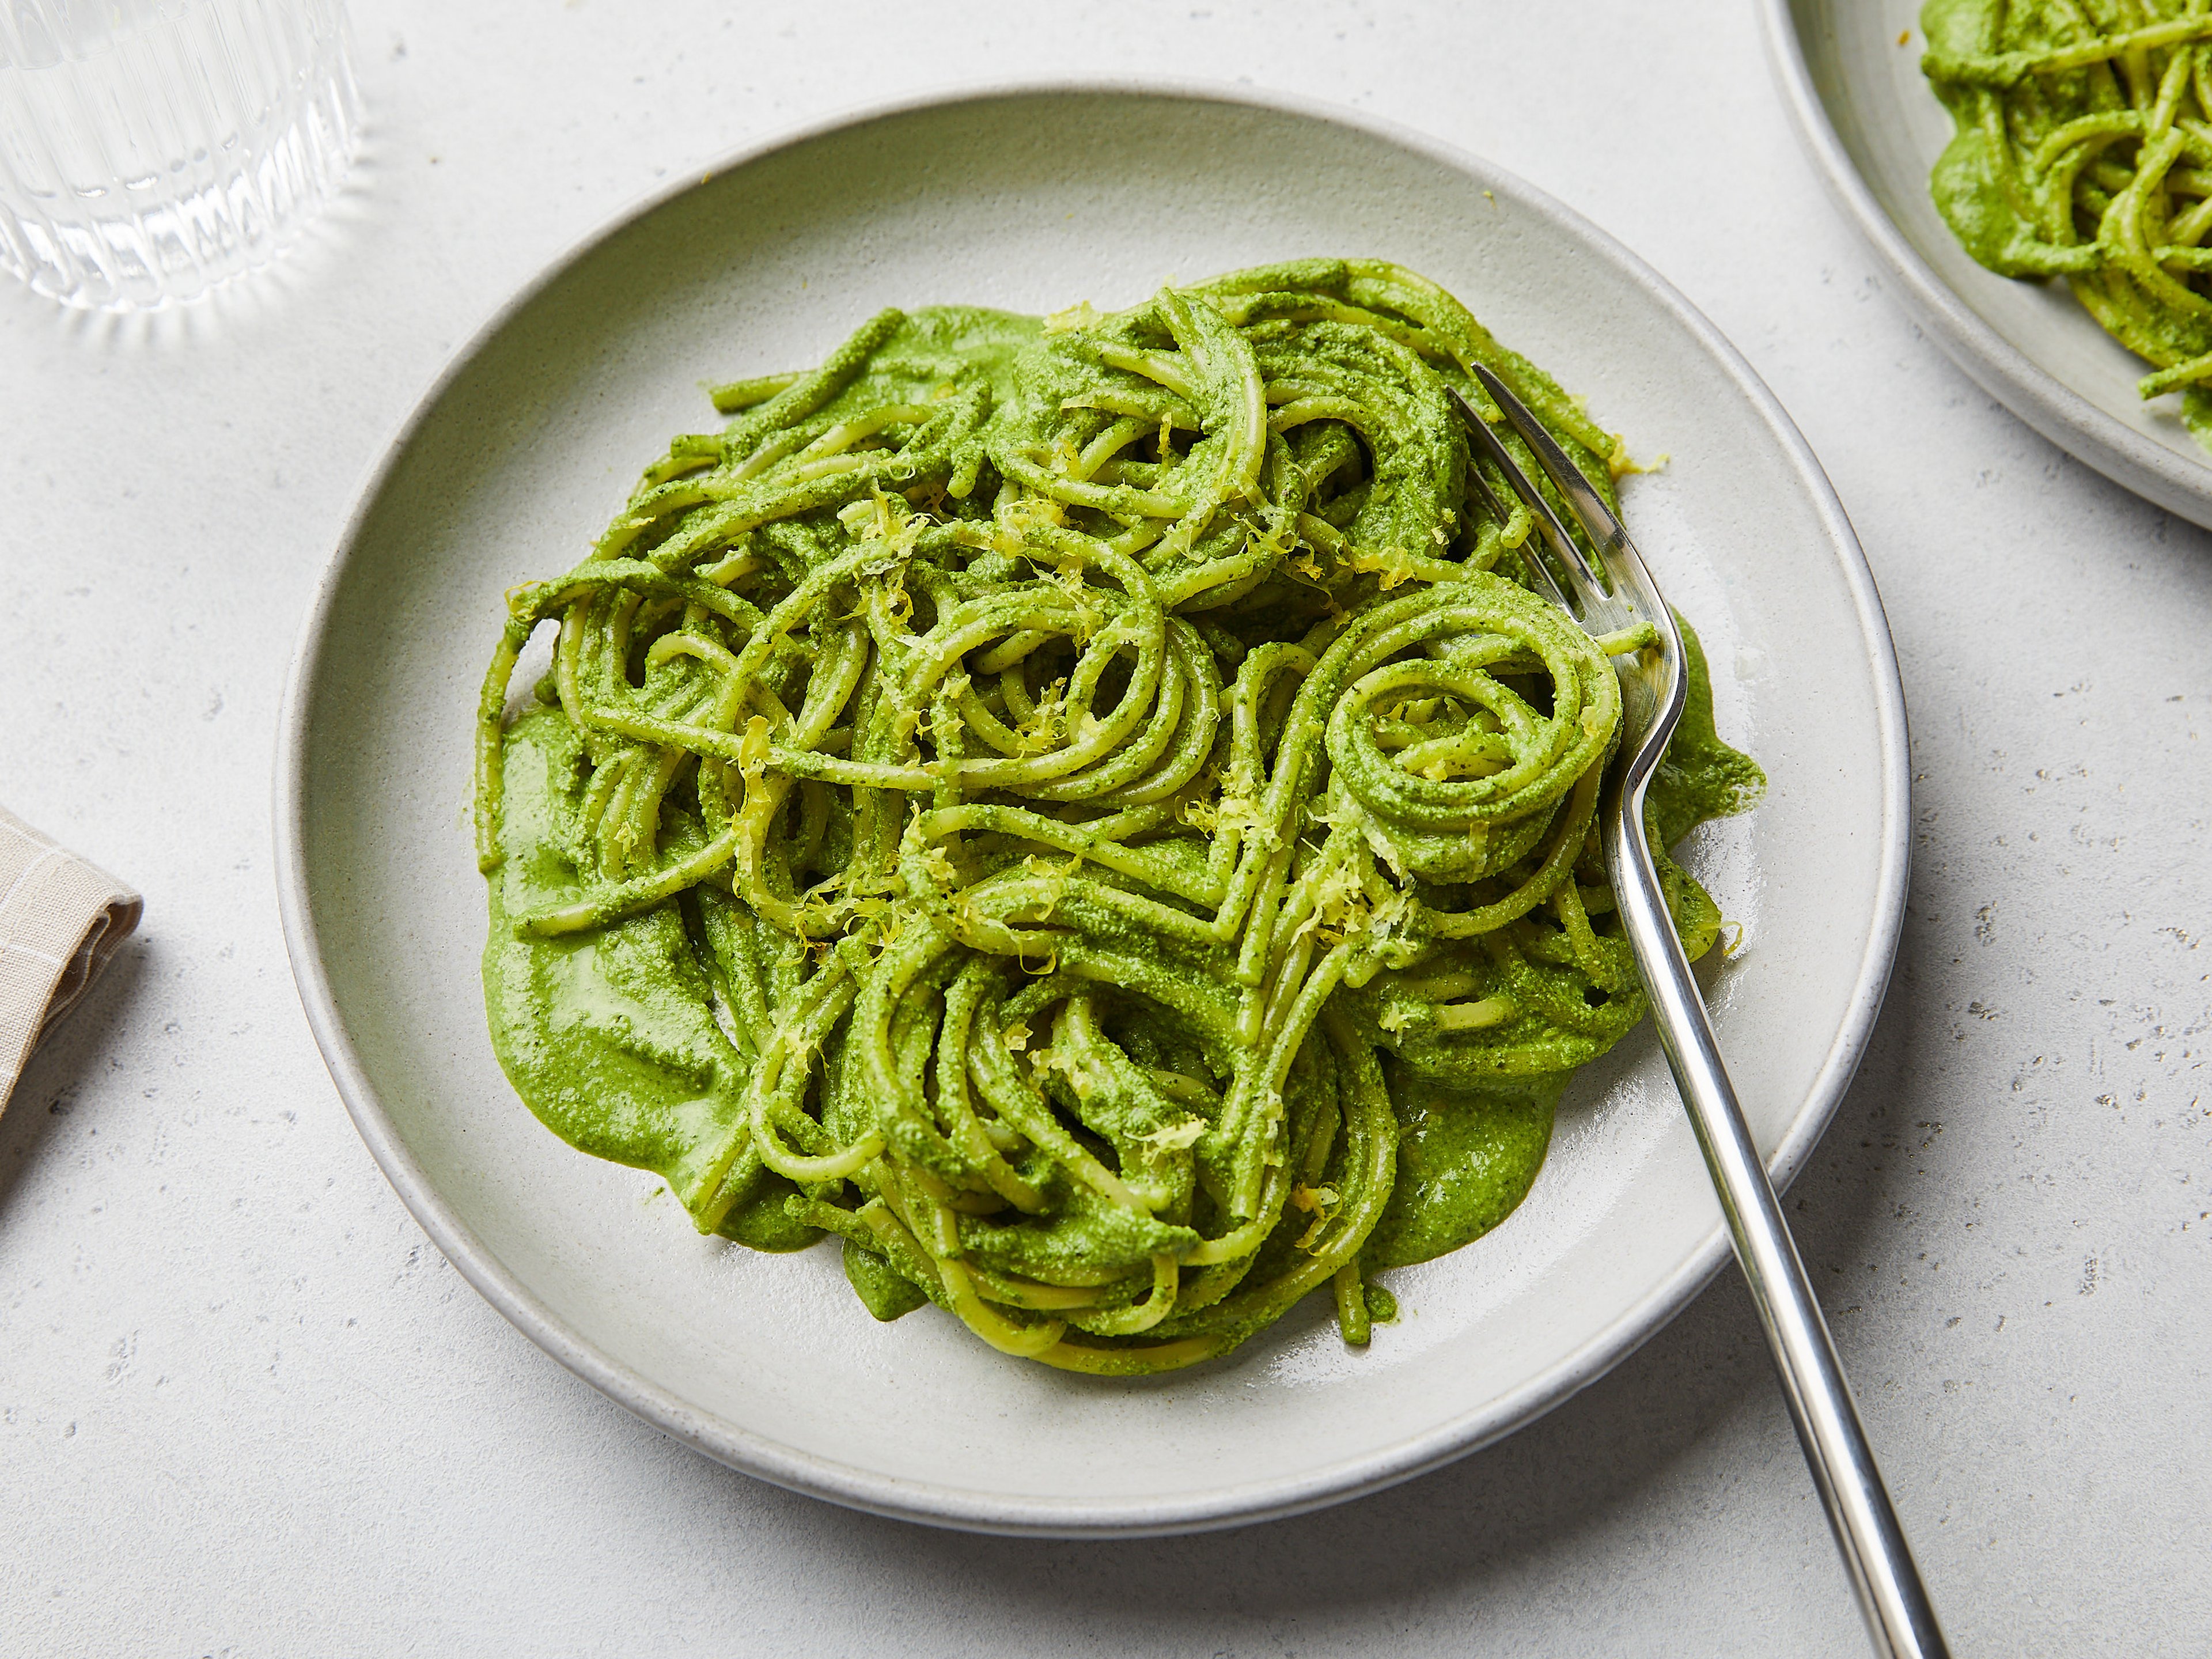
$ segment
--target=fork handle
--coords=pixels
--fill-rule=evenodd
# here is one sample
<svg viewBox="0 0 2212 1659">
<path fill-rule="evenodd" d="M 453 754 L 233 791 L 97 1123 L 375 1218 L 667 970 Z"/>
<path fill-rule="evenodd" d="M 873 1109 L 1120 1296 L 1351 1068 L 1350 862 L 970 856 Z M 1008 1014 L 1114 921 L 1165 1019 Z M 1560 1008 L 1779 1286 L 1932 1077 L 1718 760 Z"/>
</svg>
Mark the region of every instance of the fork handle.
<svg viewBox="0 0 2212 1659">
<path fill-rule="evenodd" d="M 1947 1659 L 1948 1647 L 1866 1437 L 1832 1342 L 1720 1055 L 1709 1017 L 1660 890 L 1643 830 L 1644 789 L 1632 791 L 1629 810 L 1607 812 L 1604 850 L 1623 920 L 1666 1055 L 1697 1135 L 1782 1382 L 1795 1428 L 1850 1574 L 1875 1652 L 1882 1659 Z"/>
</svg>

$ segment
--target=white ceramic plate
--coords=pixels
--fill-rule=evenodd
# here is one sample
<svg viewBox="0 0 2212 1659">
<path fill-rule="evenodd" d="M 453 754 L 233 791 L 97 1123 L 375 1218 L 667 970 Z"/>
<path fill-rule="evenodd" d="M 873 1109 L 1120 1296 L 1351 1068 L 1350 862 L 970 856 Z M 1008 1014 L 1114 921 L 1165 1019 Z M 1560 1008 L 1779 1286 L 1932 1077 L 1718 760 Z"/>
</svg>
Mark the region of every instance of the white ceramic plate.
<svg viewBox="0 0 2212 1659">
<path fill-rule="evenodd" d="M 1294 255 L 1357 252 L 1392 257 L 1442 281 L 1668 468 L 1632 482 L 1627 515 L 1671 593 L 1705 632 L 1724 730 L 1766 764 L 1773 789 L 1757 812 L 1703 836 L 1692 859 L 1747 936 L 1741 958 L 1711 975 L 1718 1028 L 1759 1139 L 1786 1177 L 1820 1134 L 1852 1072 L 1877 1011 L 1901 916 L 1906 855 L 1906 743 L 1899 687 L 1875 587 L 1844 514 L 1796 430 L 1741 359 L 1661 279 L 1593 228 L 1497 168 L 1358 118 L 1228 94 L 1091 87 L 1003 91 L 881 111 L 752 151 L 643 206 L 551 268 L 480 333 L 425 399 L 368 485 L 325 579 L 294 668 L 278 760 L 276 836 L 286 933 L 305 1006 L 333 1076 L 370 1149 L 429 1235 L 485 1297 L 551 1354 L 642 1417 L 717 1459 L 782 1485 L 878 1511 L 975 1528 L 1068 1534 L 1191 1530 L 1307 1509 L 1402 1479 L 1505 1433 L 1598 1376 L 1677 1310 L 1723 1259 L 1716 1203 L 1648 1030 L 1577 1083 L 1534 1195 L 1492 1237 L 1391 1280 L 1407 1314 L 1362 1353 L 1346 1350 L 1316 1302 L 1222 1362 L 1154 1381 L 1086 1380 L 1000 1358 L 933 1310 L 878 1327 L 850 1295 L 834 1249 L 769 1258 L 697 1237 L 651 1177 L 574 1154 L 538 1125 L 506 1084 L 486 1040 L 477 965 L 487 924 L 466 823 L 471 710 L 510 585 L 571 564 L 669 436 L 712 421 L 701 383 L 811 364 L 880 306 L 957 301 L 1025 309 L 1133 302 L 1163 282 Z"/>
<path fill-rule="evenodd" d="M 2062 284 L 2002 278 L 1973 262 L 1942 221 L 1928 191 L 1930 171 L 1954 131 L 1952 119 L 1922 76 L 1918 0 L 1764 0 L 1771 56 L 1799 134 L 1835 198 L 1890 270 L 1900 297 L 1943 349 L 1976 382 L 2047 439 L 2128 489 L 2197 524 L 2212 526 L 2212 458 L 2179 423 L 2178 393 L 2144 403 L 2135 386 L 2150 367 L 2107 335 Z"/>
</svg>

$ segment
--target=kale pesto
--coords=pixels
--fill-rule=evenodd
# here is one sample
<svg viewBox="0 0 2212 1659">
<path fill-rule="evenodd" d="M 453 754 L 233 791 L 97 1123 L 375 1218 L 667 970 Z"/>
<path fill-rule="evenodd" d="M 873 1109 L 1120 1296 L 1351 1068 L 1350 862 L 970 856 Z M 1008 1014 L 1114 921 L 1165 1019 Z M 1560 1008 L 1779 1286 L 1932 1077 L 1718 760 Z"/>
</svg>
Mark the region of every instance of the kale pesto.
<svg viewBox="0 0 2212 1659">
<path fill-rule="evenodd" d="M 2128 6 L 2080 5 L 2074 0 L 1929 0 L 1921 16 L 1928 46 L 1922 70 L 1957 124 L 1955 134 L 1934 167 L 1930 192 L 1945 221 L 1976 261 L 2000 275 L 2030 279 L 2063 276 L 2081 304 L 2118 340 L 2155 367 L 2138 385 L 2142 398 L 2181 392 L 2181 418 L 2200 441 L 2212 444 L 2212 251 L 2204 242 L 2212 227 L 2212 17 L 2192 0 L 2131 0 Z"/>
<path fill-rule="evenodd" d="M 1084 307 L 1042 320 L 954 307 L 878 315 L 816 370 L 717 387 L 723 431 L 677 438 L 581 564 L 518 589 L 479 703 L 477 849 L 492 888 L 483 981 L 494 1046 L 517 1091 L 550 1128 L 581 1150 L 660 1175 L 701 1230 L 774 1251 L 838 1235 L 855 1294 L 881 1320 L 933 1302 L 1005 1352 L 1097 1375 L 1164 1370 L 1225 1352 L 1324 1286 L 1352 1342 L 1395 1308 L 1372 1273 L 1445 1254 L 1498 1224 L 1536 1180 L 1565 1085 L 1644 1012 L 1593 835 L 1598 780 L 1618 740 L 1620 694 L 1607 651 L 1529 589 L 1528 511 L 1487 512 L 1447 387 L 1498 416 L 1468 369 L 1481 362 L 1508 380 L 1608 497 L 1621 452 L 1552 381 L 1425 278 L 1382 262 L 1310 260 L 1231 274 L 1109 315 Z M 1655 848 L 1756 799 L 1761 774 L 1715 732 L 1704 660 L 1690 635 L 1690 708 L 1650 793 Z M 1661 850 L 1662 885 L 1692 957 L 1719 933 L 1712 900 Z M 509 679 L 539 625 L 558 629 L 533 705 L 509 717 Z"/>
</svg>

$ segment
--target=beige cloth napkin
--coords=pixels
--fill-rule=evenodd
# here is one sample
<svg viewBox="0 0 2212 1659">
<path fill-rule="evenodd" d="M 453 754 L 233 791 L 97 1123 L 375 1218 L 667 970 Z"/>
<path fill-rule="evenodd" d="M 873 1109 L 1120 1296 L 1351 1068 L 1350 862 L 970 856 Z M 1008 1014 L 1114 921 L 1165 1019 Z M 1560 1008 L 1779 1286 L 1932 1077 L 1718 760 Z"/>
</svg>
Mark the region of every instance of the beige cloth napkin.
<svg viewBox="0 0 2212 1659">
<path fill-rule="evenodd" d="M 143 907 L 140 896 L 93 865 L 84 862 L 0 807 L 0 1110 L 33 1050 L 75 1006 L 140 921 Z"/>
</svg>

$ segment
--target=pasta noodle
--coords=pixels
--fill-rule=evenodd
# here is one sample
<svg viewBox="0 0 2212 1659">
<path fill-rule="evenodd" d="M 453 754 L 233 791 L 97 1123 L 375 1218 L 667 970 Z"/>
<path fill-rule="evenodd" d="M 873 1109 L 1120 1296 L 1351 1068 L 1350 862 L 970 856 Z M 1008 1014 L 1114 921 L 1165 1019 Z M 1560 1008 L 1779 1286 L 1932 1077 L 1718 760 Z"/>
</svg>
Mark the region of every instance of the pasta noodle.
<svg viewBox="0 0 2212 1659">
<path fill-rule="evenodd" d="M 2212 248 L 2204 245 L 2212 226 L 2212 14 L 2196 0 L 1934 0 L 1923 17 L 1929 45 L 1923 70 L 1957 121 L 1957 134 L 1936 167 L 1931 187 L 1937 205 L 1968 252 L 1989 269 L 2012 277 L 2066 276 L 2081 303 L 2121 343 L 2157 367 L 2138 386 L 2143 398 L 2183 391 L 2183 418 L 2202 441 L 2212 440 Z"/>
<path fill-rule="evenodd" d="M 1608 494 L 1619 446 L 1439 287 L 1382 262 L 1312 260 L 1234 273 L 1108 316 L 1083 307 L 1042 321 L 951 307 L 876 317 L 814 371 L 718 387 L 726 431 L 677 439 L 581 564 L 517 590 L 479 704 L 477 836 L 493 888 L 486 997 L 501 1062 L 534 1111 L 580 1147 L 661 1172 L 701 1229 L 770 1249 L 841 1235 L 853 1285 L 879 1318 L 932 1300 L 1005 1352 L 1093 1374 L 1164 1370 L 1224 1352 L 1324 1285 L 1352 1341 L 1392 1305 L 1371 1273 L 1453 1247 L 1510 1211 L 1534 1176 L 1565 1078 L 1627 1031 L 1644 1010 L 1591 830 L 1620 708 L 1609 651 L 1534 591 L 1529 516 L 1493 474 L 1486 494 L 1446 392 L 1479 361 L 1505 377 Z M 1700 664 L 1694 709 L 1654 798 L 1655 845 L 1752 799 L 1759 771 L 1713 734 Z M 1692 956 L 1713 942 L 1718 911 L 1661 853 L 1677 924 Z M 509 678 L 537 629 L 558 626 L 535 707 L 508 718 Z"/>
</svg>

